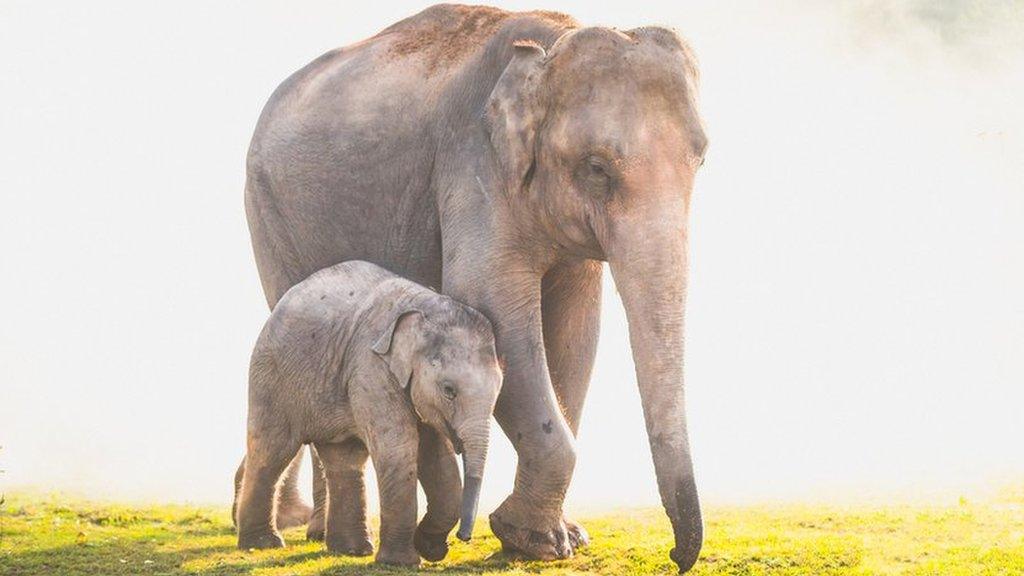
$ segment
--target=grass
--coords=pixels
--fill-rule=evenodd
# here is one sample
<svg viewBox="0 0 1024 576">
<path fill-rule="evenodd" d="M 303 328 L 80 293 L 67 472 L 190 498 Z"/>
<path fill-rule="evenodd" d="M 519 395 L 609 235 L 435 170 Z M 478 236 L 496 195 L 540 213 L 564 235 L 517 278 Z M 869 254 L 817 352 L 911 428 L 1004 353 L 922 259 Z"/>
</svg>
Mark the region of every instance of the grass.
<svg viewBox="0 0 1024 576">
<path fill-rule="evenodd" d="M 708 511 L 706 543 L 694 575 L 879 575 L 1024 575 L 1024 491 L 997 502 L 960 504 L 946 507 L 854 507 L 781 506 L 713 508 Z M 287 531 L 288 549 L 256 552 L 238 551 L 226 509 L 182 506 L 130 506 L 82 501 L 55 495 L 9 494 L 0 514 L 0 576 L 52 574 L 251 576 L 408 574 L 406 570 L 375 568 L 369 560 L 326 555 L 320 544 L 304 542 L 302 530 Z M 447 559 L 440 563 L 424 563 L 419 571 L 464 574 L 671 574 L 674 570 L 668 559 L 671 537 L 667 520 L 659 510 L 639 510 L 580 519 L 590 532 L 593 543 L 571 559 L 553 563 L 529 562 L 505 556 L 482 522 L 471 545 L 455 541 Z"/>
</svg>

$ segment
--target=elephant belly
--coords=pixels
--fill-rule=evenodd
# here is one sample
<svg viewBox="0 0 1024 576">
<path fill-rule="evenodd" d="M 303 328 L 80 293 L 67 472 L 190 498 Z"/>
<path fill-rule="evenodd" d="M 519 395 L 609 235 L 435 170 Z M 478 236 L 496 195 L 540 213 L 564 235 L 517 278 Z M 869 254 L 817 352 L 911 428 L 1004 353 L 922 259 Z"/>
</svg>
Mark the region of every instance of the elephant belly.
<svg viewBox="0 0 1024 576">
<path fill-rule="evenodd" d="M 366 260 L 423 285 L 440 288 L 441 252 L 437 207 L 431 188 L 435 146 L 431 131 L 430 109 L 416 97 L 408 72 L 381 66 L 375 46 L 367 45 L 316 62 L 286 81 L 267 105 L 250 148 L 246 197 L 246 209 L 261 279 L 271 307 L 288 288 L 319 269 L 349 260 Z"/>
<path fill-rule="evenodd" d="M 280 227 L 263 220 L 253 226 L 253 243 L 260 275 L 271 307 L 291 287 L 316 271 L 344 261 L 357 260 L 368 261 L 425 286 L 440 288 L 441 256 L 440 236 L 436 213 L 432 206 L 424 206 L 414 212 L 384 201 L 376 205 L 362 198 L 350 199 L 350 195 L 338 192 L 336 201 L 322 210 L 308 212 L 298 209 L 295 221 L 280 216 Z M 275 233 L 281 229 L 300 229 L 295 234 Z"/>
</svg>

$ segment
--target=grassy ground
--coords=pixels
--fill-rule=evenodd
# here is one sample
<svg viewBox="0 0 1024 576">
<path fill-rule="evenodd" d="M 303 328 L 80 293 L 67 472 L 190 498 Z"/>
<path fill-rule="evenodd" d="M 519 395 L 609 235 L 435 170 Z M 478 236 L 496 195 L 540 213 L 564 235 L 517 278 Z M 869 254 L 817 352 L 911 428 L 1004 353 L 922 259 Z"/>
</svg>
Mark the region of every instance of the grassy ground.
<svg viewBox="0 0 1024 576">
<path fill-rule="evenodd" d="M 1024 575 L 1024 493 L 999 502 L 982 504 L 966 502 L 943 508 L 905 507 L 868 508 L 776 507 L 713 508 L 707 512 L 707 539 L 694 575 L 849 575 L 884 574 L 943 575 Z M 369 560 L 328 556 L 319 544 L 303 542 L 301 530 L 285 533 L 290 547 L 278 551 L 238 552 L 226 510 L 177 506 L 132 507 L 91 503 L 54 496 L 43 496 L 9 495 L 1 513 L 0 576 L 51 574 L 252 576 L 393 574 L 407 571 L 374 568 Z M 642 510 L 582 519 L 594 542 L 571 560 L 554 563 L 527 562 L 505 556 L 482 522 L 471 545 L 455 542 L 445 562 L 422 564 L 421 571 L 466 574 L 672 574 L 668 553 L 672 541 L 666 518 L 658 510 Z"/>
</svg>

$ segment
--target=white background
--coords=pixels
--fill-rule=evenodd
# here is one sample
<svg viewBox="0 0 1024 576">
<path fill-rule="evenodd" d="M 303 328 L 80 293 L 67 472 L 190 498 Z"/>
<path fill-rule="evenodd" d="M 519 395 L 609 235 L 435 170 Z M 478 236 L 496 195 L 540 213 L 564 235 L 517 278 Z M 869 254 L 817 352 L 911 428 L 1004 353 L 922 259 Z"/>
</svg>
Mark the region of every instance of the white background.
<svg viewBox="0 0 1024 576">
<path fill-rule="evenodd" d="M 702 107 L 712 144 L 694 196 L 687 364 L 689 409 L 701 491 L 710 501 L 958 495 L 1024 478 L 1024 17 L 1019 2 L 891 2 L 655 2 L 546 2 L 588 24 L 675 26 L 696 46 L 703 71 Z M 242 203 L 244 152 L 262 105 L 279 81 L 324 51 L 368 36 L 424 6 L 418 3 L 268 2 L 1 2 L 0 7 L 0 409 L 0 488 L 31 486 L 116 498 L 226 502 L 241 449 L 248 354 L 267 312 L 251 254 Z M 569 505 L 579 508 L 658 502 L 620 303 L 609 280 L 600 353 L 579 441 L 579 460 Z M 494 505 L 511 487 L 514 456 L 498 428 L 485 482 L 485 506 Z"/>
</svg>

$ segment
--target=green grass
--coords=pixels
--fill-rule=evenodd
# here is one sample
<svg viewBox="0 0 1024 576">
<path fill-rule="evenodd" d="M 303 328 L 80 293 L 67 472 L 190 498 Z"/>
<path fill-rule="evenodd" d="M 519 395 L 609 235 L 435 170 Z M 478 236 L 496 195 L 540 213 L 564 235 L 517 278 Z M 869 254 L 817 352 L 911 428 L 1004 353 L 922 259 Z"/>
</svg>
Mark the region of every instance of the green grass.
<svg viewBox="0 0 1024 576">
<path fill-rule="evenodd" d="M 878 574 L 939 575 L 1024 575 L 1024 493 L 987 503 L 965 502 L 947 507 L 850 507 L 779 506 L 712 508 L 707 512 L 707 540 L 694 575 L 855 575 Z M 0 576 L 51 574 L 254 576 L 395 574 L 409 571 L 375 568 L 369 560 L 329 556 L 320 544 L 304 542 L 302 530 L 287 531 L 288 549 L 256 552 L 238 551 L 226 509 L 179 506 L 129 506 L 89 502 L 57 496 L 9 494 L 1 512 Z M 481 522 L 472 544 L 454 543 L 444 563 L 424 563 L 419 571 L 465 574 L 673 574 L 668 555 L 672 540 L 667 520 L 659 510 L 642 510 L 579 518 L 591 533 L 593 543 L 570 560 L 552 563 L 526 562 L 502 554 L 498 543 Z"/>
</svg>

